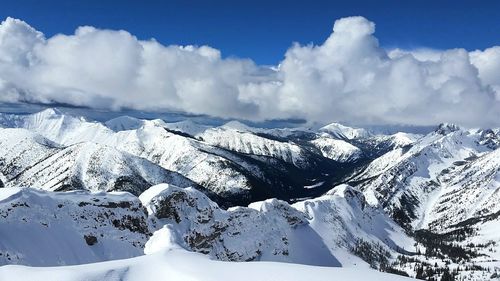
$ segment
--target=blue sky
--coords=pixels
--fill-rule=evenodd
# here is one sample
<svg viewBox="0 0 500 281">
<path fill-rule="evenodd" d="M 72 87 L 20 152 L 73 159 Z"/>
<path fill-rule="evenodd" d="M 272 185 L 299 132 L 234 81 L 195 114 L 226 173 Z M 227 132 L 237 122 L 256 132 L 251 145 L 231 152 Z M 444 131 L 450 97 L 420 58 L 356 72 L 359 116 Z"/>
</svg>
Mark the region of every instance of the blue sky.
<svg viewBox="0 0 500 281">
<path fill-rule="evenodd" d="M 293 42 L 321 44 L 330 33 L 334 20 L 346 16 L 361 15 L 376 23 L 376 35 L 382 46 L 388 48 L 397 47 L 409 49 L 423 47 L 446 49 L 461 47 L 470 50 L 481 49 L 500 44 L 500 1 L 338 1 L 260 1 L 201 1 L 197 0 L 183 1 L 97 1 L 93 0 L 81 1 L 55 1 L 17 0 L 3 2 L 0 14 L 3 18 L 9 16 L 22 19 L 49 37 L 57 33 L 72 34 L 77 26 L 90 25 L 101 28 L 124 29 L 143 39 L 154 38 L 163 44 L 190 44 L 201 45 L 206 44 L 221 50 L 223 55 L 250 58 L 260 64 L 276 64 L 282 59 L 285 51 Z"/>
<path fill-rule="evenodd" d="M 30 1 L 16 0 L 1 4 L 0 16 L 11 17 L 0 24 L 0 103 L 22 103 L 92 108 L 99 110 L 134 110 L 165 113 L 176 112 L 258 122 L 280 119 L 325 123 L 334 122 L 367 125 L 407 125 L 430 126 L 443 122 L 455 123 L 471 127 L 499 125 L 500 116 L 500 1 L 352 1 L 341 3 L 330 1 L 151 1 Z M 61 32 L 69 36 L 53 36 Z M 83 25 L 94 26 L 76 29 Z"/>
</svg>

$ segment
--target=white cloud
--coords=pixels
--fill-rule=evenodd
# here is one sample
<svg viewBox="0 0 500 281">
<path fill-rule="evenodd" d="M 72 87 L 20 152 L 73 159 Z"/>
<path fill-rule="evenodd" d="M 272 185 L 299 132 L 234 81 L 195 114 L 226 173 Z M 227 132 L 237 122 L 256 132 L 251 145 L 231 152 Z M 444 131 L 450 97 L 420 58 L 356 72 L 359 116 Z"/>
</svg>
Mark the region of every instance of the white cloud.
<svg viewBox="0 0 500 281">
<path fill-rule="evenodd" d="M 500 101 L 500 45 L 495 47 L 489 48 L 483 51 L 478 50 L 470 53 L 471 61 L 479 70 L 479 76 L 482 81 L 484 85 L 490 85 L 495 92 L 497 100 Z"/>
<path fill-rule="evenodd" d="M 429 48 L 419 48 L 411 50 L 406 50 L 398 48 L 387 51 L 388 52 L 388 56 L 392 59 L 396 59 L 406 55 L 411 55 L 416 59 L 420 61 L 431 61 L 435 62 L 439 61 L 443 52 L 442 50 L 438 50 Z"/>
<path fill-rule="evenodd" d="M 410 51 L 397 49 L 388 52 L 380 47 L 374 34 L 376 25 L 359 16 L 336 20 L 332 33 L 323 44 L 302 46 L 297 44 L 291 46 L 279 66 L 270 68 L 257 65 L 250 60 L 238 59 L 222 59 L 219 51 L 207 46 L 164 46 L 154 40 L 142 41 L 125 31 L 102 30 L 91 27 L 79 27 L 73 35 L 57 35 L 47 39 L 24 22 L 9 18 L 0 25 L 0 101 L 56 102 L 112 109 L 126 107 L 144 110 L 176 110 L 232 118 L 259 120 L 275 118 L 302 118 L 318 122 L 345 121 L 353 123 L 401 124 L 427 125 L 442 122 L 454 122 L 466 125 L 498 125 L 500 120 L 500 46 L 469 53 L 462 49 L 448 50 L 419 49 Z"/>
</svg>

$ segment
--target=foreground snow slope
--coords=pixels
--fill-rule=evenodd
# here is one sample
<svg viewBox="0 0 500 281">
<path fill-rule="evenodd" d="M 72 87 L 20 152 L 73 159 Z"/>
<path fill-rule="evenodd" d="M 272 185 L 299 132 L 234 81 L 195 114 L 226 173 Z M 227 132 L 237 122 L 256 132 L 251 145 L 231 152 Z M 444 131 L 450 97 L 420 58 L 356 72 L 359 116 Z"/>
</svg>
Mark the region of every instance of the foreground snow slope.
<svg viewBox="0 0 500 281">
<path fill-rule="evenodd" d="M 214 261 L 202 255 L 178 249 L 135 258 L 101 263 L 76 266 L 35 268 L 22 266 L 8 266 L 0 267 L 0 281 L 15 280 L 21 281 L 42 280 L 75 281 L 80 280 L 90 281 L 94 280 L 151 281 L 165 280 L 174 281 L 194 281 L 198 280 L 209 281 L 227 281 L 231 280 L 246 281 L 285 280 L 289 281 L 300 280 L 312 280 L 319 281 L 324 280 L 357 281 L 367 280 L 374 281 L 399 281 L 412 279 L 390 274 L 382 273 L 369 269 L 320 267 L 270 262 L 257 262 L 241 263 Z"/>
</svg>

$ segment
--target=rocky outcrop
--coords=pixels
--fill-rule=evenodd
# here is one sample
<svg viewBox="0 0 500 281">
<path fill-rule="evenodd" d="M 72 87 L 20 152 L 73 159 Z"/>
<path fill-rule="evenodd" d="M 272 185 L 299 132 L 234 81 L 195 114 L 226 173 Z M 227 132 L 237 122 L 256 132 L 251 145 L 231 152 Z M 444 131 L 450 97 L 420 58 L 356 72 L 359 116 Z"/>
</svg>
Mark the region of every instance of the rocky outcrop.
<svg viewBox="0 0 500 281">
<path fill-rule="evenodd" d="M 208 199 L 203 193 L 191 188 L 184 189 L 164 184 L 166 185 L 153 186 L 139 197 L 150 214 L 159 220 L 159 224 L 175 224 L 186 247 L 198 252 L 207 254 L 219 260 L 240 261 L 258 260 L 264 257 L 274 256 L 278 259 L 286 260 L 290 253 L 289 240 L 290 232 L 294 229 L 308 224 L 306 215 L 294 209 L 285 202 L 274 199 L 251 205 L 250 208 L 240 207 L 224 210 L 220 209 L 218 205 Z"/>
</svg>

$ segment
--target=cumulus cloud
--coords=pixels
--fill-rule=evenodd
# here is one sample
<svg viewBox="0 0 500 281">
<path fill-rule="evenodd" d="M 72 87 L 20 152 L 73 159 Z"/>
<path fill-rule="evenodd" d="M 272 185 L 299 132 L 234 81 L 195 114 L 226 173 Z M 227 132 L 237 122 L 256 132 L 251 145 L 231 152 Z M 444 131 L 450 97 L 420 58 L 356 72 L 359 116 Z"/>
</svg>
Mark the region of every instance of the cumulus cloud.
<svg viewBox="0 0 500 281">
<path fill-rule="evenodd" d="M 376 25 L 362 17 L 350 17 L 336 20 L 332 33 L 322 45 L 292 45 L 285 54 L 285 59 L 276 67 L 259 66 L 247 59 L 222 59 L 220 51 L 208 46 L 165 46 L 153 40 L 139 40 L 126 31 L 102 30 L 87 26 L 78 28 L 73 35 L 58 35 L 48 38 L 22 21 L 8 18 L 0 26 L 0 101 L 55 102 L 109 109 L 131 108 L 143 110 L 172 110 L 231 118 L 258 120 L 278 118 L 303 118 L 309 121 L 326 122 L 337 121 L 361 124 L 401 124 L 428 125 L 443 122 L 452 122 L 473 126 L 487 126 L 500 124 L 500 46 L 480 51 L 468 52 L 462 49 L 446 50 L 421 49 L 417 50 L 383 50 L 374 34 Z"/>
</svg>

